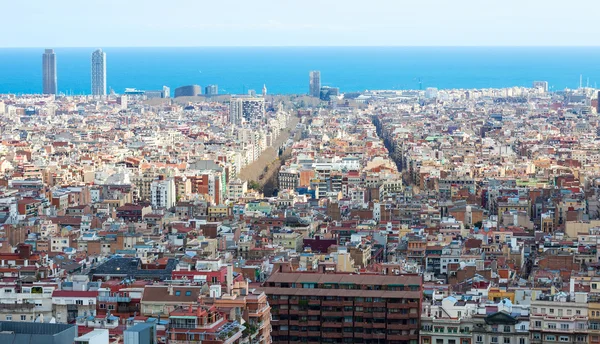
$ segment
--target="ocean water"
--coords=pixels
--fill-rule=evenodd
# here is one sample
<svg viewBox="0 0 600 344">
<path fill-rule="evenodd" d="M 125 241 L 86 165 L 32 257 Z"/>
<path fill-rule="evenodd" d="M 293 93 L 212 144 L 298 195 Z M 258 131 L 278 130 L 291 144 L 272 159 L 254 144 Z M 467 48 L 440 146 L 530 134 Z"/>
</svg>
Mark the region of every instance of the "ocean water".
<svg viewBox="0 0 600 344">
<path fill-rule="evenodd" d="M 181 85 L 198 84 L 203 87 L 209 84 L 218 84 L 220 93 L 244 93 L 253 88 L 259 93 L 265 83 L 270 94 L 308 93 L 308 74 L 310 70 L 321 70 L 322 85 L 341 87 L 341 92 L 360 91 L 371 89 L 416 89 L 429 87 L 448 88 L 494 88 L 514 86 L 530 86 L 534 80 L 547 80 L 552 90 L 579 87 L 580 75 L 583 75 L 583 84 L 593 86 L 600 82 L 600 47 L 297 47 L 199 47 L 195 48 L 103 48 L 107 55 L 107 85 L 118 93 L 127 88 L 158 90 L 165 84 L 173 89 Z M 2 48 L 0 52 L 0 93 L 39 93 L 42 89 L 42 48 Z M 68 94 L 86 94 L 90 92 L 90 59 L 93 48 L 56 48 L 59 91 Z"/>
</svg>

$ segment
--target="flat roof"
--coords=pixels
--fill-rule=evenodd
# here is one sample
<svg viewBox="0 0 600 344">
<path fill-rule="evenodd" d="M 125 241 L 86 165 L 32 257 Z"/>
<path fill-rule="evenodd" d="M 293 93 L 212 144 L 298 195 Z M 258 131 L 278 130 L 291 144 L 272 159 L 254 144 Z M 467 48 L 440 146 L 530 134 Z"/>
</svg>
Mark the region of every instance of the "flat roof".
<svg viewBox="0 0 600 344">
<path fill-rule="evenodd" d="M 326 296 L 349 297 L 383 298 L 397 298 L 420 299 L 421 295 L 421 291 L 400 291 L 378 290 L 363 290 L 341 289 L 322 289 L 300 288 L 287 288 L 269 287 L 259 288 L 259 289 L 268 295 L 282 295 L 305 296 Z"/>
<path fill-rule="evenodd" d="M 415 285 L 421 287 L 422 283 L 422 276 L 414 275 L 385 275 L 363 274 L 340 274 L 294 273 L 275 273 L 268 278 L 267 282 L 280 283 L 299 283 L 338 284 L 342 283 L 346 284 L 369 285 Z"/>
</svg>

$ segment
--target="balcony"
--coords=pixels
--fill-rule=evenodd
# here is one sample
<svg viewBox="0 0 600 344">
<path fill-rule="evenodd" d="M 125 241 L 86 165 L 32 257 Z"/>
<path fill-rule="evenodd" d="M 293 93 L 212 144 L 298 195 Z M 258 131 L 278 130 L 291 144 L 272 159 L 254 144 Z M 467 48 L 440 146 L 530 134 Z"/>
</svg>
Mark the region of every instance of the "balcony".
<svg viewBox="0 0 600 344">
<path fill-rule="evenodd" d="M 323 338 L 340 338 L 340 340 L 343 336 L 341 332 L 323 332 L 322 335 Z"/>
<path fill-rule="evenodd" d="M 344 314 L 340 311 L 322 311 L 321 315 L 324 317 L 342 317 L 343 315 Z"/>
<path fill-rule="evenodd" d="M 98 296 L 98 301 L 101 302 L 106 302 L 110 303 L 121 302 L 127 303 L 131 301 L 131 299 L 130 297 L 120 296 Z"/>
<path fill-rule="evenodd" d="M 342 326 L 342 322 L 323 322 L 322 325 L 322 327 L 333 328 L 341 328 Z"/>
<path fill-rule="evenodd" d="M 392 313 L 388 313 L 387 316 L 388 319 L 410 319 L 410 314 Z M 416 318 L 416 315 L 415 316 Z"/>
</svg>

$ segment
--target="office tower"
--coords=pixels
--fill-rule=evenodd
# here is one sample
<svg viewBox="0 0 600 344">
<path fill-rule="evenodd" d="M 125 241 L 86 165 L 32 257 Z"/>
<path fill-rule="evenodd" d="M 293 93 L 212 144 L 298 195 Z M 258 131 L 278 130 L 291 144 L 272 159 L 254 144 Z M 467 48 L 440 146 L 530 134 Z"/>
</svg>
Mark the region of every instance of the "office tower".
<svg viewBox="0 0 600 344">
<path fill-rule="evenodd" d="M 162 98 L 170 98 L 170 88 L 166 86 L 163 86 L 163 89 Z"/>
<path fill-rule="evenodd" d="M 425 90 L 425 97 L 426 99 L 430 99 L 437 98 L 438 94 L 438 89 L 433 87 L 430 87 Z"/>
<path fill-rule="evenodd" d="M 188 85 L 186 86 L 182 86 L 175 89 L 174 97 L 177 98 L 177 97 L 190 96 L 196 96 L 201 94 L 201 87 L 198 85 Z"/>
<path fill-rule="evenodd" d="M 319 98 L 322 100 L 328 101 L 330 100 L 338 97 L 340 93 L 338 87 L 336 87 L 324 86 L 320 88 L 319 94 Z"/>
<path fill-rule="evenodd" d="M 544 93 L 548 92 L 548 82 L 546 81 L 534 81 L 533 84 L 533 88 L 535 89 L 539 88 L 539 89 L 543 90 Z"/>
<path fill-rule="evenodd" d="M 205 87 L 205 95 L 208 96 L 218 95 L 218 85 L 209 85 Z"/>
<path fill-rule="evenodd" d="M 324 273 L 274 272 L 260 289 L 267 295 L 272 314 L 272 343 L 300 343 L 304 342 L 323 343 L 417 343 L 419 338 L 422 290 L 422 277 L 415 275 L 383 275 Z"/>
<path fill-rule="evenodd" d="M 43 56 L 43 94 L 57 94 L 57 78 L 56 57 L 53 49 L 45 49 Z"/>
<path fill-rule="evenodd" d="M 264 98 L 260 98 L 245 96 L 239 96 L 235 97 L 232 97 L 230 103 L 230 123 L 234 124 L 239 125 L 243 123 L 243 121 L 249 121 L 260 118 L 264 117 L 265 111 L 265 107 Z"/>
<path fill-rule="evenodd" d="M 321 83 L 320 75 L 320 71 L 311 71 L 309 74 L 309 95 L 313 97 L 320 97 Z"/>
<path fill-rule="evenodd" d="M 101 48 L 92 53 L 91 64 L 91 79 L 92 95 L 97 96 L 104 96 L 107 94 L 106 75 L 106 53 L 103 52 Z"/>
</svg>

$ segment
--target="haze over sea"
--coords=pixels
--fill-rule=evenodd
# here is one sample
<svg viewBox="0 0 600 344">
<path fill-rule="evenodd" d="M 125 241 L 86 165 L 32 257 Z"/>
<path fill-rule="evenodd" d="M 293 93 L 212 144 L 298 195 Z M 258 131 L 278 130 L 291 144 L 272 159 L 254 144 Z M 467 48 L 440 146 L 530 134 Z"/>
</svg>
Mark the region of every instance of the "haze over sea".
<svg viewBox="0 0 600 344">
<path fill-rule="evenodd" d="M 580 74 L 592 88 L 600 81 L 600 47 L 229 47 L 151 48 L 103 48 L 107 55 L 107 85 L 119 94 L 126 88 L 135 88 L 143 90 L 159 90 L 164 85 L 174 88 L 190 84 L 208 85 L 218 84 L 220 93 L 246 93 L 248 89 L 254 89 L 259 93 L 265 83 L 270 94 L 308 93 L 308 71 L 320 69 L 322 85 L 337 86 L 342 92 L 361 91 L 369 89 L 419 89 L 419 78 L 423 87 L 437 87 L 441 89 L 460 88 L 498 88 L 516 86 L 530 87 L 534 80 L 548 80 L 551 90 L 578 87 Z M 40 93 L 42 89 L 42 54 L 45 48 L 2 48 L 0 52 L 0 93 Z M 59 92 L 70 94 L 90 94 L 90 55 L 95 48 L 56 48 Z"/>
</svg>

